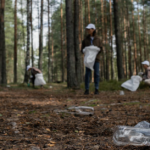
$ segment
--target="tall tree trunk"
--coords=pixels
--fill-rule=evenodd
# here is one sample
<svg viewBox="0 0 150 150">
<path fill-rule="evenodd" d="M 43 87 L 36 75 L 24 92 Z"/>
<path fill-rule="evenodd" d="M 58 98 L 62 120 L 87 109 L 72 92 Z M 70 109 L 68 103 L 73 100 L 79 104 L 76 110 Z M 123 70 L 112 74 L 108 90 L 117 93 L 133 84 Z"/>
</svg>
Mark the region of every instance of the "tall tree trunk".
<svg viewBox="0 0 150 150">
<path fill-rule="evenodd" d="M 1 0 L 1 4 L 0 15 L 0 40 L 1 38 L 0 47 L 0 51 L 2 55 L 0 64 L 1 66 L 1 73 L 0 71 L 1 75 L 1 79 L 0 83 L 2 84 L 6 84 L 7 83 L 6 72 L 6 56 L 5 41 L 5 29 L 4 18 L 5 10 L 4 12 L 5 8 L 5 0 Z"/>
<path fill-rule="evenodd" d="M 109 6 L 110 20 L 110 36 L 111 50 L 111 79 L 114 80 L 114 66 L 113 62 L 114 64 L 113 59 L 113 40 L 112 42 L 113 38 L 112 36 L 113 36 L 112 20 L 112 5 L 111 0 L 109 0 Z"/>
<path fill-rule="evenodd" d="M 72 18 L 73 20 L 72 11 L 72 1 L 68 0 L 64 1 L 66 2 L 66 20 L 67 36 L 67 83 L 68 87 L 73 88 L 78 86 L 76 80 L 75 65 L 75 58 L 74 45 L 73 30 L 73 22 Z"/>
<path fill-rule="evenodd" d="M 61 76 L 62 80 L 61 78 L 62 82 L 64 82 L 64 56 L 63 43 L 63 11 L 62 4 L 62 0 L 61 1 L 61 7 L 60 5 L 61 9 L 61 64 L 62 74 L 62 78 Z"/>
<path fill-rule="evenodd" d="M 26 53 L 25 68 L 25 73 L 24 82 L 26 82 L 27 84 L 28 80 L 28 75 L 26 67 L 27 69 L 27 67 L 30 63 L 30 15 L 31 9 L 30 8 L 31 4 L 30 0 L 27 0 L 27 49 Z"/>
<path fill-rule="evenodd" d="M 81 50 L 82 41 L 83 37 L 83 21 L 82 17 L 83 19 L 82 6 L 82 0 L 79 0 L 79 46 L 80 44 L 79 49 Z M 81 76 L 81 82 L 83 82 L 84 71 L 84 67 L 83 58 L 82 57 L 84 56 L 81 56 L 80 60 L 81 58 L 81 63 L 80 61 L 81 65 L 81 68 L 80 66 L 81 72 L 80 70 Z"/>
<path fill-rule="evenodd" d="M 0 83 L 1 85 L 2 73 L 1 74 L 2 71 L 2 44 L 1 40 L 0 41 Z M 1 39 L 2 39 L 1 32 L 2 28 L 1 30 L 1 8 L 2 10 L 1 6 L 2 2 L 0 0 L 0 39 Z"/>
<path fill-rule="evenodd" d="M 87 0 L 88 8 L 88 23 L 91 23 L 90 14 L 90 4 L 89 0 Z"/>
<path fill-rule="evenodd" d="M 50 23 L 50 0 L 48 0 L 48 83 L 52 82 L 51 81 L 51 43 L 50 36 L 51 36 L 50 32 L 51 28 Z"/>
<path fill-rule="evenodd" d="M 102 67 L 101 71 L 102 75 L 102 77 L 104 80 L 106 76 L 105 65 L 105 36 L 104 23 L 104 5 L 103 0 L 101 0 L 101 17 L 102 31 L 102 38 L 103 48 L 103 52 L 102 61 L 103 63 L 101 67 Z"/>
<path fill-rule="evenodd" d="M 146 35 L 146 20 L 145 13 L 144 0 L 142 0 L 143 4 L 143 33 L 144 39 L 143 37 L 144 49 L 144 58 L 146 61 L 148 57 L 147 52 L 147 48 Z"/>
<path fill-rule="evenodd" d="M 17 83 L 17 0 L 15 0 L 15 5 L 14 18 L 14 83 Z"/>
<path fill-rule="evenodd" d="M 74 11 L 75 9 L 74 14 L 74 41 L 75 57 L 75 68 L 76 70 L 77 82 L 79 82 L 80 84 L 81 80 L 81 56 L 79 48 L 79 0 L 75 0 L 74 3 L 75 8 Z"/>
<path fill-rule="evenodd" d="M 105 16 L 104 24 L 105 34 L 105 45 L 106 49 L 105 47 L 106 55 L 106 67 L 105 65 L 106 69 L 106 80 L 109 80 L 109 70 L 110 66 L 109 68 L 110 60 L 110 55 L 109 51 L 107 47 L 108 43 L 107 34 L 107 18 L 109 17 Z M 105 11 L 105 15 L 107 13 L 107 9 L 106 4 L 107 4 L 107 0 L 105 0 L 105 6 L 104 7 Z"/>
<path fill-rule="evenodd" d="M 120 35 L 119 20 L 119 15 L 118 4 L 118 0 L 113 0 L 114 12 L 114 26 L 115 30 L 116 42 L 117 58 L 117 64 L 118 74 L 118 78 L 119 80 L 123 79 L 123 73 L 122 58 L 122 52 L 120 40 Z"/>
<path fill-rule="evenodd" d="M 131 64 L 132 57 L 131 53 L 132 49 L 131 50 L 130 36 L 130 27 L 129 14 L 128 4 L 125 0 L 126 6 L 126 14 L 127 26 L 126 31 L 127 29 L 127 35 L 128 49 L 128 66 L 129 72 L 128 70 L 129 74 L 129 77 L 133 76 L 132 75 L 132 62 Z"/>
<path fill-rule="evenodd" d="M 32 12 L 33 6 L 33 0 L 31 0 L 31 18 L 30 16 L 31 20 L 31 46 L 32 60 L 32 65 L 34 68 L 34 54 L 33 41 L 33 10 Z"/>
<path fill-rule="evenodd" d="M 40 43 L 39 48 L 39 64 L 38 65 L 40 70 L 42 70 L 42 64 L 43 50 L 43 0 L 41 0 L 41 16 L 40 29 L 40 34 L 39 45 Z"/>
<path fill-rule="evenodd" d="M 133 34 L 134 48 L 134 73 L 132 74 L 136 75 L 137 73 L 137 49 L 136 40 L 135 29 L 134 16 L 134 12 L 132 9 L 132 22 L 133 26 L 132 24 L 133 28 Z M 133 0 L 130 1 L 133 3 Z"/>
</svg>

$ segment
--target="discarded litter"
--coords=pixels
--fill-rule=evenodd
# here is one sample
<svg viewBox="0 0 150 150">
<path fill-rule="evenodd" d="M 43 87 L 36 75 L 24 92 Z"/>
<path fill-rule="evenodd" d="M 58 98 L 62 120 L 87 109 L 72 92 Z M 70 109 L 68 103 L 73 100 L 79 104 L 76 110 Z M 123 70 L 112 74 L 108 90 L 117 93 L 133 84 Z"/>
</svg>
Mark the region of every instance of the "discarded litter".
<svg viewBox="0 0 150 150">
<path fill-rule="evenodd" d="M 150 146 L 150 123 L 149 123 L 145 121 L 141 121 L 143 122 L 139 122 L 136 126 L 132 127 L 128 126 L 117 126 L 114 133 L 113 137 L 113 141 L 116 145 L 120 146 L 124 145 L 128 145 L 143 146 Z"/>
<path fill-rule="evenodd" d="M 6 85 L 6 87 L 10 88 L 11 86 L 10 85 Z"/>
<path fill-rule="evenodd" d="M 124 91 L 120 91 L 120 95 L 125 95 Z"/>
<path fill-rule="evenodd" d="M 54 88 L 51 86 L 49 86 L 49 88 Z"/>
<path fill-rule="evenodd" d="M 94 113 L 94 108 L 93 107 L 81 106 L 75 107 L 77 106 L 73 106 L 68 108 L 70 110 L 74 110 L 75 115 L 76 114 L 85 115 L 93 115 Z"/>
<path fill-rule="evenodd" d="M 69 107 L 68 110 L 61 110 L 57 109 L 53 111 L 56 113 L 66 113 L 80 115 L 93 115 L 94 113 L 94 108 L 93 107 L 81 106 L 76 107 L 78 106 L 71 106 L 73 107 Z"/>
</svg>

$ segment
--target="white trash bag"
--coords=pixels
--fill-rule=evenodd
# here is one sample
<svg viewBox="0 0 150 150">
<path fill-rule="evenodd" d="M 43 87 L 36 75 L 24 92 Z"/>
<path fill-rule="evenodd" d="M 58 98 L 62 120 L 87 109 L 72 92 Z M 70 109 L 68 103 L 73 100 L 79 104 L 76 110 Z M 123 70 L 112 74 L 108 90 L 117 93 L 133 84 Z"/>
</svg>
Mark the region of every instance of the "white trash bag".
<svg viewBox="0 0 150 150">
<path fill-rule="evenodd" d="M 137 75 L 138 76 L 132 76 L 130 80 L 128 80 L 121 85 L 123 87 L 126 89 L 130 90 L 131 91 L 136 91 L 137 90 L 139 86 L 141 81 L 142 81 L 142 78 L 141 77 Z"/>
<path fill-rule="evenodd" d="M 88 68 L 92 70 L 95 70 L 93 68 L 95 61 L 95 59 L 97 55 L 100 50 L 100 48 L 96 46 L 90 45 L 92 46 L 88 46 L 83 49 L 83 53 L 85 54 L 84 59 L 84 65 Z"/>
<path fill-rule="evenodd" d="M 45 85 L 46 83 L 43 77 L 43 74 L 36 74 L 35 77 L 34 85 L 36 86 Z"/>
</svg>

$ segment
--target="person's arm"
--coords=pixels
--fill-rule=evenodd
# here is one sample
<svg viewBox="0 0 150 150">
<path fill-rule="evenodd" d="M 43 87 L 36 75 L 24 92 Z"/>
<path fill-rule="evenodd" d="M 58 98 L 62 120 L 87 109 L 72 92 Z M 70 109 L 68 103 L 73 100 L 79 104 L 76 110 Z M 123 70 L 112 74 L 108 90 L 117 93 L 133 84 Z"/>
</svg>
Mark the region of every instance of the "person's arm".
<svg viewBox="0 0 150 150">
<path fill-rule="evenodd" d="M 83 50 L 85 47 L 85 40 L 82 41 L 81 53 L 83 54 Z"/>
</svg>

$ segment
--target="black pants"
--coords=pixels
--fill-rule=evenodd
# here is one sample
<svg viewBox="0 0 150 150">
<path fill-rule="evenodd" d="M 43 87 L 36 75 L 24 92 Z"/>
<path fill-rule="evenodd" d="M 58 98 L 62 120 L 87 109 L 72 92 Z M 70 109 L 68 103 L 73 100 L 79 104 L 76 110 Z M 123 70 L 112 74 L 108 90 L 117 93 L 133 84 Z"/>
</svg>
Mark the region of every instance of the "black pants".
<svg viewBox="0 0 150 150">
<path fill-rule="evenodd" d="M 34 88 L 35 77 L 33 77 L 29 79 L 31 80 L 31 81 Z"/>
</svg>

